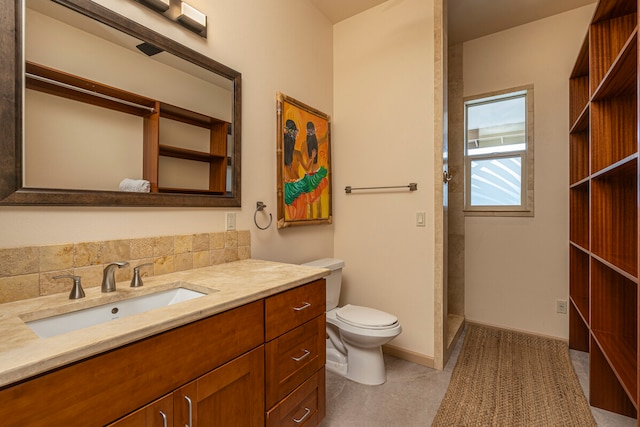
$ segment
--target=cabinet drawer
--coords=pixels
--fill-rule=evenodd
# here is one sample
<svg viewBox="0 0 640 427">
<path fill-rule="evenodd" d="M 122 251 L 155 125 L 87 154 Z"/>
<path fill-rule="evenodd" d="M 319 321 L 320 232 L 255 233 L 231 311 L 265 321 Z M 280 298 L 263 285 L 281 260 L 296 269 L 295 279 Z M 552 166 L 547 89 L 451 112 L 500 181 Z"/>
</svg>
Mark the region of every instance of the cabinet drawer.
<svg viewBox="0 0 640 427">
<path fill-rule="evenodd" d="M 316 426 L 325 418 L 325 373 L 323 367 L 276 406 L 267 412 L 266 427 L 285 427 Z"/>
<path fill-rule="evenodd" d="M 325 364 L 326 349 L 325 338 L 326 334 L 325 327 L 325 315 L 323 314 L 272 341 L 265 345 L 266 353 L 266 397 L 267 407 L 270 407 L 292 391 Z"/>
<path fill-rule="evenodd" d="M 326 306 L 325 281 L 323 278 L 305 285 L 270 297 L 265 300 L 265 318 L 266 322 L 265 341 L 269 341 L 325 312 Z"/>
</svg>

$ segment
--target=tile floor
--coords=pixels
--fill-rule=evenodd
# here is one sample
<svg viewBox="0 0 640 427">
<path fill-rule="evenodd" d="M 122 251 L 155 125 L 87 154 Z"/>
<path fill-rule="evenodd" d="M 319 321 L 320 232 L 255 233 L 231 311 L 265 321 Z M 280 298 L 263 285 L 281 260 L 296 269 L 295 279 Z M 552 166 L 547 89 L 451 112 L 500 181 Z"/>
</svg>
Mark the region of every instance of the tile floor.
<svg viewBox="0 0 640 427">
<path fill-rule="evenodd" d="M 443 371 L 439 371 L 393 357 L 385 355 L 385 362 L 387 370 L 387 382 L 379 386 L 366 386 L 352 382 L 327 371 L 327 415 L 319 427 L 430 427 L 445 393 L 465 335 L 459 339 L 452 356 Z M 592 412 L 599 427 L 636 427 L 636 420 L 592 407 Z M 583 389 L 588 388 L 588 354 L 571 350 L 571 358 Z"/>
</svg>

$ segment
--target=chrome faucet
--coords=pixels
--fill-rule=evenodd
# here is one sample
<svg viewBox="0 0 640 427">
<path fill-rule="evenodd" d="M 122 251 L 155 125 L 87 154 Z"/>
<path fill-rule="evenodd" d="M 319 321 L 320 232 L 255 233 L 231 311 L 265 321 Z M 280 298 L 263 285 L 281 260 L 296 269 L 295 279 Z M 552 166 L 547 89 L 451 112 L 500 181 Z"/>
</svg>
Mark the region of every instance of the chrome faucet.
<svg viewBox="0 0 640 427">
<path fill-rule="evenodd" d="M 127 262 L 115 262 L 109 264 L 104 268 L 103 273 L 103 277 L 101 289 L 101 292 L 105 293 L 112 292 L 116 290 L 115 273 L 115 267 L 121 268 L 130 264 Z"/>
</svg>

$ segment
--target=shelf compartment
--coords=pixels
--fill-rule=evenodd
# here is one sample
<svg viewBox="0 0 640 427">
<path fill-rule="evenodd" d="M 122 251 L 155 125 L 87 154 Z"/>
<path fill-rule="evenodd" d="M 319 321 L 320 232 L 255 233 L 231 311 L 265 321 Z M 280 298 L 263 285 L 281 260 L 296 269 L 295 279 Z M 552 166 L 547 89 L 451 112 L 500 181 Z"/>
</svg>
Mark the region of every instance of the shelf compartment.
<svg viewBox="0 0 640 427">
<path fill-rule="evenodd" d="M 27 61 L 25 65 L 25 88 L 30 89 L 112 110 L 143 117 L 154 114 L 156 105 L 154 100 L 129 92 L 48 67 Z"/>
<path fill-rule="evenodd" d="M 590 99 L 589 80 L 589 36 L 587 34 L 580 50 L 570 77 L 569 83 L 570 103 L 569 107 L 570 127 L 574 127 L 576 123 L 583 113 L 588 104 Z"/>
<path fill-rule="evenodd" d="M 630 398 L 635 402 L 637 394 L 637 345 L 638 341 L 637 312 L 637 283 L 622 275 L 592 257 L 591 264 L 591 330 L 603 355 L 608 361 L 613 371 Z"/>
<path fill-rule="evenodd" d="M 571 187 L 569 191 L 570 199 L 570 241 L 588 250 L 590 246 L 589 237 L 589 182 L 586 181 L 579 185 Z"/>
<path fill-rule="evenodd" d="M 158 148 L 159 159 L 158 178 L 159 192 L 183 192 L 195 194 L 225 194 L 227 184 L 227 142 L 230 123 L 179 107 L 164 103 L 160 103 L 160 122 L 161 136 Z M 189 175 L 193 177 L 194 184 L 189 189 L 188 181 L 182 178 Z"/>
<path fill-rule="evenodd" d="M 637 24 L 637 18 L 635 13 L 631 13 L 627 15 L 619 16 L 596 22 L 591 25 L 589 42 L 590 52 L 589 56 L 590 66 L 590 87 L 593 94 L 599 86 L 622 51 L 625 45 L 636 28 Z"/>
<path fill-rule="evenodd" d="M 588 177 L 589 175 L 589 132 L 587 130 L 581 132 L 571 133 L 569 137 L 570 145 L 570 184 L 574 184 Z"/>
<path fill-rule="evenodd" d="M 203 162 L 210 162 L 214 160 L 217 156 L 211 154 L 207 152 L 192 150 L 161 144 L 159 147 L 159 155 L 163 156 Z"/>
<path fill-rule="evenodd" d="M 597 340 L 591 337 L 589 372 L 589 401 L 590 405 L 630 417 L 637 418 L 637 412 L 636 403 L 630 398 L 612 369 L 610 364 L 599 346 Z"/>
<path fill-rule="evenodd" d="M 161 117 L 185 123 L 193 126 L 197 126 L 209 129 L 215 125 L 226 123 L 224 121 L 202 114 L 166 103 L 161 102 L 160 107 Z"/>
<path fill-rule="evenodd" d="M 637 232 L 638 192 L 637 159 L 636 158 L 602 174 L 591 180 L 591 252 L 634 277 L 638 276 L 637 266 L 638 262 Z"/>
<path fill-rule="evenodd" d="M 592 19 L 592 22 L 596 23 L 605 20 L 611 19 L 617 17 L 631 14 L 637 12 L 637 5 L 636 0 L 600 0 L 598 3 Z"/>
<path fill-rule="evenodd" d="M 637 87 L 637 60 L 638 56 L 637 51 L 638 47 L 637 40 L 637 27 L 631 35 L 623 47 L 620 53 L 605 76 L 600 84 L 594 91 L 592 99 L 597 100 L 613 97 L 628 95 L 634 95 Z"/>
<path fill-rule="evenodd" d="M 182 188 L 159 187 L 158 190 L 159 193 L 180 193 L 191 194 L 214 195 L 222 195 L 225 193 L 223 192 L 214 191 L 202 189 Z"/>
<path fill-rule="evenodd" d="M 206 153 L 189 153 L 184 150 L 177 150 L 173 147 L 169 147 L 170 155 L 164 155 L 162 150 L 159 158 L 158 181 L 159 192 L 184 192 L 198 194 L 224 194 L 226 190 L 226 172 L 227 158 L 207 155 Z M 204 156 L 208 159 L 204 161 L 193 156 L 199 157 Z"/>
<path fill-rule="evenodd" d="M 590 323 L 589 310 L 589 274 L 590 262 L 588 253 L 571 244 L 570 249 L 570 296 L 576 308 L 586 324 Z"/>
<path fill-rule="evenodd" d="M 589 97 L 589 76 L 584 76 L 570 79 L 570 127 L 574 128 L 579 120 L 580 118 L 588 120 L 584 113 L 585 109 L 588 105 Z"/>
<path fill-rule="evenodd" d="M 570 324 L 569 333 L 569 348 L 580 351 L 587 352 L 589 351 L 589 338 L 590 336 L 588 327 L 585 323 L 584 319 L 575 307 L 573 299 L 571 297 L 571 302 L 569 310 L 569 320 Z"/>
<path fill-rule="evenodd" d="M 596 102 L 592 102 L 590 107 L 591 113 L 591 174 L 594 174 L 637 152 L 637 99 L 636 94 L 604 99 Z"/>
</svg>

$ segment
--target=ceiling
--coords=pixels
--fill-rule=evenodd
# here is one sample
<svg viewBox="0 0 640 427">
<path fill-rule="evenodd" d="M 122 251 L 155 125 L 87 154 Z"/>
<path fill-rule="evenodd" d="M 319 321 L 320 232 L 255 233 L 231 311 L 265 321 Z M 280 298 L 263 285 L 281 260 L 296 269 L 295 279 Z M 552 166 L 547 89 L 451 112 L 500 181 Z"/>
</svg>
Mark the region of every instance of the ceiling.
<svg viewBox="0 0 640 427">
<path fill-rule="evenodd" d="M 449 28 L 449 43 L 454 44 L 470 40 L 547 17 L 593 3 L 597 0 L 448 0 Z"/>
<path fill-rule="evenodd" d="M 359 13 L 385 2 L 386 0 L 310 0 L 319 10 L 323 12 L 326 17 L 334 24 Z"/>
<path fill-rule="evenodd" d="M 454 44 L 470 40 L 537 20 L 596 2 L 596 0 L 448 0 L 449 30 L 449 43 Z M 325 14 L 332 23 L 336 23 L 387 1 L 404 1 L 402 0 L 309 0 Z"/>
</svg>

